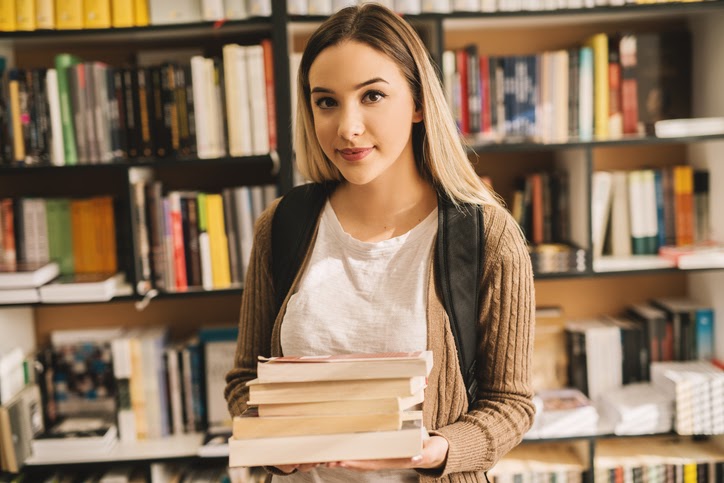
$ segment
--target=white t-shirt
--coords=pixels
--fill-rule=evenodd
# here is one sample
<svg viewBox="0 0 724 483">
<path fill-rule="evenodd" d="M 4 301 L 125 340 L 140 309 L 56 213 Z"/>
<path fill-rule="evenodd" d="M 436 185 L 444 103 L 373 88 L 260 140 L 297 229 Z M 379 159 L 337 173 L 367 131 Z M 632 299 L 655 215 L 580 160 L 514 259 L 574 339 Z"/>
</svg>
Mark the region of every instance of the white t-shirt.
<svg viewBox="0 0 724 483">
<path fill-rule="evenodd" d="M 437 209 L 433 210 L 423 221 L 403 235 L 379 242 L 362 242 L 345 233 L 328 201 L 322 212 L 318 234 L 310 259 L 296 291 L 290 298 L 281 328 L 280 336 L 283 355 L 305 355 L 426 350 L 427 344 L 426 301 L 430 259 L 437 230 Z M 361 473 L 340 469 L 317 468 L 316 475 L 309 473 L 297 473 L 281 478 L 274 476 L 275 481 L 304 482 L 382 482 L 399 483 L 417 481 L 417 474 L 412 470 Z"/>
</svg>

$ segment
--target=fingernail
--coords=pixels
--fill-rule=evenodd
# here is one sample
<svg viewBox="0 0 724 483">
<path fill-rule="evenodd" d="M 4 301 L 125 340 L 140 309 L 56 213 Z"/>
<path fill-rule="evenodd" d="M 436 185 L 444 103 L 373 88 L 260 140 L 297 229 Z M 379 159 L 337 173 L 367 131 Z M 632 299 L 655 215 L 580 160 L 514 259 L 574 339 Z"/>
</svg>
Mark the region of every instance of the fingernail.
<svg viewBox="0 0 724 483">
<path fill-rule="evenodd" d="M 418 463 L 422 461 L 422 459 L 423 459 L 421 455 L 416 455 L 411 458 L 411 461 L 414 463 Z"/>
</svg>

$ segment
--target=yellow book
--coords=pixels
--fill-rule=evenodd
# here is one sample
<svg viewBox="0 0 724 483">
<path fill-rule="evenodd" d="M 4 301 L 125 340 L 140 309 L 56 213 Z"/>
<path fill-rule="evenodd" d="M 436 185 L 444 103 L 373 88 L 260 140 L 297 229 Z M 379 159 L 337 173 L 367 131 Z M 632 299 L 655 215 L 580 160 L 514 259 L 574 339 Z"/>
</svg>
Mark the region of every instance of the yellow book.
<svg viewBox="0 0 724 483">
<path fill-rule="evenodd" d="M 111 27 L 111 13 L 110 0 L 83 0 L 83 21 L 84 27 L 89 29 L 94 28 L 99 29 Z"/>
<path fill-rule="evenodd" d="M 134 10 L 135 26 L 149 26 L 149 7 L 148 0 L 133 0 L 134 4 Z"/>
<path fill-rule="evenodd" d="M 18 162 L 25 162 L 25 146 L 22 126 L 20 100 L 20 88 L 18 80 L 11 80 L 9 83 L 9 92 L 11 115 L 11 120 L 13 133 L 17 133 L 13 137 L 13 150 L 14 152 L 13 159 Z"/>
<path fill-rule="evenodd" d="M 120 28 L 133 27 L 135 24 L 135 0 L 111 0 L 112 22 L 112 27 Z"/>
<path fill-rule="evenodd" d="M 37 0 L 36 7 L 36 29 L 55 29 L 55 4 L 54 0 Z"/>
<path fill-rule="evenodd" d="M 229 261 L 228 244 L 224 221 L 223 200 L 221 194 L 209 194 L 206 196 L 209 243 L 210 247 L 213 285 L 214 289 L 228 288 L 231 282 Z"/>
<path fill-rule="evenodd" d="M 594 134 L 596 138 L 605 139 L 608 137 L 609 111 L 609 94 L 608 49 L 608 36 L 602 32 L 594 35 L 586 40 L 585 45 L 591 47 L 593 51 L 594 77 Z"/>
<path fill-rule="evenodd" d="M 82 0 L 57 0 L 56 7 L 56 28 L 62 30 L 83 29 L 83 5 Z"/>
<path fill-rule="evenodd" d="M 0 0 L 0 31 L 16 31 L 16 0 Z"/>
<path fill-rule="evenodd" d="M 691 462 L 683 464 L 683 483 L 697 483 L 698 479 L 697 472 L 697 462 Z"/>
<path fill-rule="evenodd" d="M 32 31 L 36 30 L 36 9 L 35 0 L 16 0 L 16 29 L 20 31 Z"/>
</svg>

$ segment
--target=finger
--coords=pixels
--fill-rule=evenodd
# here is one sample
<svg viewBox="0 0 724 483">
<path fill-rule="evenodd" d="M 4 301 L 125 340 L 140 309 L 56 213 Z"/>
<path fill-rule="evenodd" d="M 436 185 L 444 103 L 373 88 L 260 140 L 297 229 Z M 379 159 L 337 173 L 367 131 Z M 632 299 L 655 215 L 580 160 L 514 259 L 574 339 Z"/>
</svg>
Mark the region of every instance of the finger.
<svg viewBox="0 0 724 483">
<path fill-rule="evenodd" d="M 292 473 L 296 468 L 297 470 L 298 465 L 294 464 L 295 465 L 280 465 L 276 466 L 277 469 L 282 472 L 287 474 Z"/>
<path fill-rule="evenodd" d="M 318 463 L 305 463 L 307 464 L 302 464 L 298 465 L 298 470 L 301 472 L 307 472 L 312 470 L 316 468 L 321 464 Z"/>
</svg>

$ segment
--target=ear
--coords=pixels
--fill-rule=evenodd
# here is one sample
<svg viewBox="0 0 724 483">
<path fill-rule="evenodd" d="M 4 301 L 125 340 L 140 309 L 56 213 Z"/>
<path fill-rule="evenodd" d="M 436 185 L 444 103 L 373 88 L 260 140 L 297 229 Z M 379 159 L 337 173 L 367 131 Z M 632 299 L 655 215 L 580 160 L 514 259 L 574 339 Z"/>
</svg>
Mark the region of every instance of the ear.
<svg viewBox="0 0 724 483">
<path fill-rule="evenodd" d="M 422 121 L 423 121 L 423 114 L 422 107 L 416 107 L 416 108 L 413 114 L 413 118 L 412 119 L 413 123 L 418 123 Z"/>
</svg>

